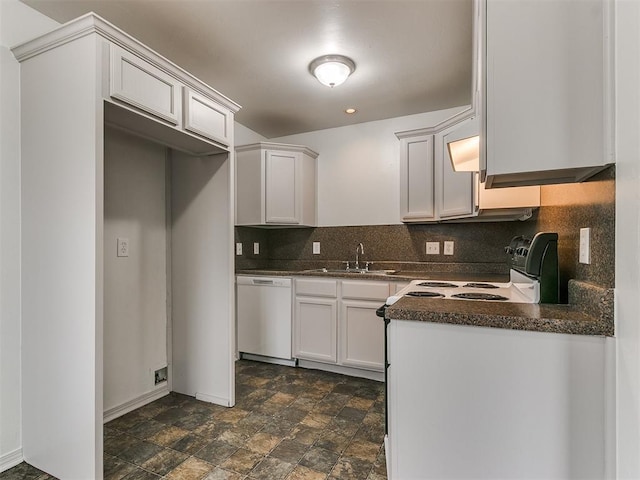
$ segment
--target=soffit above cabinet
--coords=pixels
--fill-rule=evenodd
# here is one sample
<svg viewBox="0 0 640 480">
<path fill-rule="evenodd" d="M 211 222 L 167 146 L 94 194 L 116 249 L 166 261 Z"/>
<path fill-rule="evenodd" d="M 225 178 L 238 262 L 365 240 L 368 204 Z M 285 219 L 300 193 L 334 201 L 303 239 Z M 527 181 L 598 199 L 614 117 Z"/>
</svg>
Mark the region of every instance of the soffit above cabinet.
<svg viewBox="0 0 640 480">
<path fill-rule="evenodd" d="M 244 152 L 259 149 L 257 148 L 264 149 L 293 152 L 301 152 L 315 159 L 320 155 L 318 153 L 306 146 L 300 145 L 287 144 L 270 142 L 258 142 L 251 144 L 243 145 L 235 147 L 236 152 Z"/>
</svg>

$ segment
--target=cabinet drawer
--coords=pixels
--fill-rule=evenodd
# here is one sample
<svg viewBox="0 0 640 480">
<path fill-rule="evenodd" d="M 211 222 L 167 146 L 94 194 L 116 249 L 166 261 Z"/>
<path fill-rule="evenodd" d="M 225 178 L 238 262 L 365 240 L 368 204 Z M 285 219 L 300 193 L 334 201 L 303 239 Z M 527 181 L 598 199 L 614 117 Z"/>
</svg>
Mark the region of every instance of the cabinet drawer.
<svg viewBox="0 0 640 480">
<path fill-rule="evenodd" d="M 337 281 L 333 280 L 319 279 L 296 279 L 296 295 L 316 296 L 323 297 L 330 297 L 334 298 L 337 297 Z"/>
<path fill-rule="evenodd" d="M 229 144 L 230 120 L 230 112 L 225 108 L 208 98 L 184 86 L 184 129 L 228 146 Z"/>
<path fill-rule="evenodd" d="M 389 283 L 385 282 L 363 281 L 342 281 L 342 298 L 360 299 L 369 300 L 378 300 L 383 301 L 388 298 L 390 290 Z"/>
<path fill-rule="evenodd" d="M 165 72 L 127 51 L 115 45 L 111 45 L 110 64 L 110 96 L 164 120 L 174 125 L 180 125 L 180 93 L 181 83 Z"/>
</svg>

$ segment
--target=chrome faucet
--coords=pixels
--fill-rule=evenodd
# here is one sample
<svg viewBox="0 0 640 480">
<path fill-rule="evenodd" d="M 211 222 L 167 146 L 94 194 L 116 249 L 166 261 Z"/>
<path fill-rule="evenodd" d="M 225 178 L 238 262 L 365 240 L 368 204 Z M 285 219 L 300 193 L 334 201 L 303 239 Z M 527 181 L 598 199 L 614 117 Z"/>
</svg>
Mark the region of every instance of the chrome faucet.
<svg viewBox="0 0 640 480">
<path fill-rule="evenodd" d="M 359 243 L 357 247 L 356 246 L 355 263 L 355 269 L 359 269 L 359 253 L 360 251 L 360 255 L 364 255 L 364 247 L 362 243 Z"/>
</svg>

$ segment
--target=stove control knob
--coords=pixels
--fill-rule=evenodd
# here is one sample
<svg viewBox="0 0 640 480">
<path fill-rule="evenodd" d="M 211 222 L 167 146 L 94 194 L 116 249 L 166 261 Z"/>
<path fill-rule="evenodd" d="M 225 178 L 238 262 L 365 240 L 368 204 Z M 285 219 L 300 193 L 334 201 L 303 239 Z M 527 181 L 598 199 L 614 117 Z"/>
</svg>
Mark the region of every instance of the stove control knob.
<svg viewBox="0 0 640 480">
<path fill-rule="evenodd" d="M 511 255 L 514 253 L 514 249 L 510 246 L 506 246 L 508 247 L 504 247 L 504 250 L 506 254 Z"/>
</svg>

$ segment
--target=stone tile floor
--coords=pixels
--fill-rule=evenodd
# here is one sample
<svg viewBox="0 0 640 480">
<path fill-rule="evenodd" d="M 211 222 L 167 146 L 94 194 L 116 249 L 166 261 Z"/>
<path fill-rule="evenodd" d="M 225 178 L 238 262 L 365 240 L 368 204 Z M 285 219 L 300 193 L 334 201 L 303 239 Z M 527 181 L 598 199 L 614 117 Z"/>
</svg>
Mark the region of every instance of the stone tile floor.
<svg viewBox="0 0 640 480">
<path fill-rule="evenodd" d="M 162 478 L 172 480 L 313 480 L 330 479 L 353 480 L 386 480 L 386 468 L 383 444 L 384 426 L 384 387 L 382 383 L 324 372 L 241 360 L 236 365 L 236 406 L 232 409 L 198 401 L 191 397 L 173 393 L 110 422 L 104 428 L 104 480 L 149 480 Z M 54 479 L 48 475 L 23 463 L 0 475 L 1 479 Z"/>
</svg>

